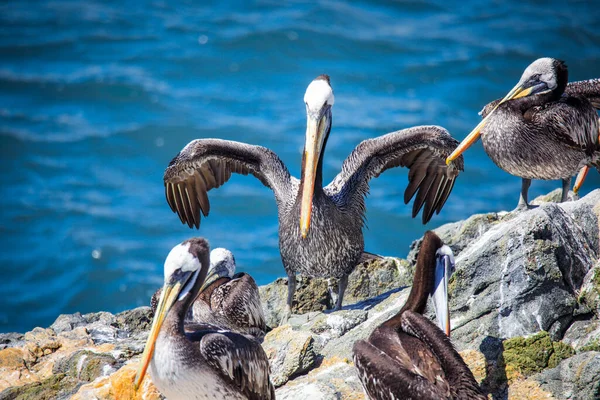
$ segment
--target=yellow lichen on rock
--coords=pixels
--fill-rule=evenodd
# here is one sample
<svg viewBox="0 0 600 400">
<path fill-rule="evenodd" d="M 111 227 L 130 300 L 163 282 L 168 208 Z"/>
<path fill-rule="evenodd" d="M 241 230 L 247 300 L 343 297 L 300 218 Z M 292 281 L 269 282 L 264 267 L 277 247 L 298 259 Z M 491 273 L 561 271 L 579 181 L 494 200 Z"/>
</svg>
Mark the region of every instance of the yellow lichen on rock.
<svg viewBox="0 0 600 400">
<path fill-rule="evenodd" d="M 487 376 L 486 366 L 487 364 L 485 356 L 480 352 L 476 350 L 464 350 L 459 353 L 473 374 L 477 382 L 481 384 Z"/>
<path fill-rule="evenodd" d="M 552 394 L 543 390 L 540 386 L 538 382 L 530 380 L 517 380 L 510 385 L 508 391 L 508 400 L 553 400 L 555 399 Z"/>
<path fill-rule="evenodd" d="M 128 363 L 110 376 L 100 378 L 89 384 L 82 386 L 72 398 L 72 400 L 84 400 L 88 399 L 111 400 L 160 400 L 162 397 L 147 375 L 142 384 L 137 392 L 134 388 L 134 381 L 137 370 L 137 363 Z"/>
</svg>

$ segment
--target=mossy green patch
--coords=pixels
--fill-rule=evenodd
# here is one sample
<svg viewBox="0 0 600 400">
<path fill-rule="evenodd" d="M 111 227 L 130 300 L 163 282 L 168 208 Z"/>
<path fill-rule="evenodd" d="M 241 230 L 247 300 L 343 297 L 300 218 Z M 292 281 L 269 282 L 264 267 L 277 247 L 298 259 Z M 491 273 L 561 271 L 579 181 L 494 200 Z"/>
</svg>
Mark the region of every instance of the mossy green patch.
<svg viewBox="0 0 600 400">
<path fill-rule="evenodd" d="M 55 374 L 45 380 L 21 386 L 8 388 L 0 394 L 0 400 L 53 400 L 63 395 L 67 395 L 74 392 L 80 382 L 64 374 Z"/>
<path fill-rule="evenodd" d="M 595 339 L 590 342 L 586 345 L 578 349 L 579 354 L 580 353 L 588 351 L 596 351 L 600 352 L 600 339 Z"/>
<path fill-rule="evenodd" d="M 506 367 L 506 375 L 509 382 L 521 376 L 526 377 L 543 370 L 547 368 L 553 368 L 562 360 L 575 354 L 573 347 L 561 342 L 553 342 L 547 332 L 544 331 L 527 338 L 521 337 L 517 337 L 505 340 L 503 344 L 505 349 L 503 354 Z"/>
</svg>

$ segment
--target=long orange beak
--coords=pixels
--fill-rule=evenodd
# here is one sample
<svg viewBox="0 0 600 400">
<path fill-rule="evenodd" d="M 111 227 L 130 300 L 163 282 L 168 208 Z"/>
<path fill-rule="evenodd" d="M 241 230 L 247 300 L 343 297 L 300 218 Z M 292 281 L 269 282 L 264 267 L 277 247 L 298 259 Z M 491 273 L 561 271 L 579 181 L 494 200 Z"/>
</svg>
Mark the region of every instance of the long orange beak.
<svg viewBox="0 0 600 400">
<path fill-rule="evenodd" d="M 318 164 L 325 136 L 325 130 L 327 114 L 325 114 L 318 120 L 314 119 L 309 116 L 307 118 L 307 123 L 306 138 L 303 169 L 302 176 L 303 178 L 301 198 L 300 225 L 302 239 L 307 237 L 310 225 L 312 210 L 312 203 L 314 192 L 314 188 Z"/>
<path fill-rule="evenodd" d="M 574 187 L 573 188 L 573 192 L 577 195 L 589 171 L 589 167 L 588 166 L 584 166 L 580 171 L 577 176 Z"/>
<path fill-rule="evenodd" d="M 479 139 L 480 133 L 490 117 L 497 108 L 504 102 L 509 100 L 527 96 L 532 92 L 533 88 L 531 87 L 525 89 L 518 83 L 494 108 L 471 132 L 459 145 L 446 160 L 446 164 L 449 164 L 457 158 L 473 144 Z"/>
<path fill-rule="evenodd" d="M 181 283 L 177 283 L 174 285 L 165 284 L 162 291 L 153 322 L 138 369 L 135 380 L 135 389 L 137 390 L 144 378 L 155 348 L 155 343 L 164 320 L 170 308 L 176 301 L 181 288 Z"/>
</svg>

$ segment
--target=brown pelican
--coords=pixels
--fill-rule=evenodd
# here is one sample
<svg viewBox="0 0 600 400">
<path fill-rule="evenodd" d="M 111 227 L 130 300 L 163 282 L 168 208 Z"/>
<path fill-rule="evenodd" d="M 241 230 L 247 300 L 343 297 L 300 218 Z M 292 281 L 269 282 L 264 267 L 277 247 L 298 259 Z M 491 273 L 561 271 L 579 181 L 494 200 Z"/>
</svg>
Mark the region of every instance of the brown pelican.
<svg viewBox="0 0 600 400">
<path fill-rule="evenodd" d="M 208 324 L 199 324 L 192 328 L 189 324 L 184 332 L 184 318 L 193 301 L 204 286 L 209 266 L 209 245 L 203 238 L 194 238 L 185 241 L 172 249 L 165 261 L 164 270 L 165 282 L 135 381 L 135 386 L 139 387 L 150 364 L 153 383 L 169 400 L 187 399 L 275 399 L 274 389 L 269 380 L 269 365 L 267 357 L 260 344 L 251 337 L 218 328 Z"/>
<path fill-rule="evenodd" d="M 522 187 L 518 208 L 528 207 L 528 190 L 532 179 L 552 180 L 562 179 L 562 202 L 566 201 L 572 176 L 586 165 L 600 165 L 600 144 L 598 140 L 598 117 L 594 108 L 600 106 L 600 78 L 568 84 L 568 68 L 562 61 L 550 58 L 540 58 L 527 67 L 517 85 L 502 99 L 489 104 L 482 110 L 483 119 L 477 126 L 462 142 L 446 161 L 450 163 L 476 141 L 480 134 L 485 151 L 497 166 L 509 173 L 522 178 Z"/>
<path fill-rule="evenodd" d="M 236 265 L 234 256 L 229 250 L 222 248 L 214 248 L 210 254 L 210 267 L 203 289 L 199 294 L 186 316 L 185 324 L 206 323 L 236 332 L 252 335 L 258 340 L 262 341 L 266 332 L 266 323 L 257 285 L 253 278 L 248 274 L 242 272 L 235 274 Z M 151 307 L 155 313 L 162 289 L 158 289 L 151 298 Z"/>
<path fill-rule="evenodd" d="M 434 212 L 439 213 L 452 189 L 459 170 L 463 169 L 462 158 L 448 169 L 444 160 L 458 144 L 443 127 L 431 126 L 419 126 L 394 132 L 361 142 L 343 163 L 341 171 L 327 187 L 322 186 L 323 155 L 331 128 L 334 97 L 328 75 L 321 75 L 310 83 L 304 96 L 307 118 L 306 138 L 302 161 L 302 172 L 300 180 L 290 176 L 288 169 L 275 153 L 263 147 L 217 139 L 201 139 L 192 141 L 171 161 L 164 175 L 166 198 L 172 210 L 178 214 L 182 222 L 199 228 L 201 211 L 207 217 L 210 208 L 207 192 L 224 184 L 233 173 L 252 174 L 273 191 L 278 208 L 279 224 L 279 246 L 283 264 L 288 276 L 287 316 L 291 312 L 292 300 L 296 285 L 295 273 L 299 273 L 314 277 L 339 277 L 337 309 L 341 307 L 348 276 L 360 259 L 364 246 L 362 230 L 365 211 L 365 197 L 369 189 L 369 181 L 389 168 L 400 166 L 409 167 L 409 183 L 404 195 L 405 204 L 416 194 L 412 215 L 416 216 L 423 206 L 423 223 L 428 222 Z"/>
<path fill-rule="evenodd" d="M 362 385 L 369 398 L 378 400 L 405 399 L 423 400 L 430 399 L 487 399 L 481 392 L 470 370 L 453 347 L 448 336 L 450 332 L 450 322 L 448 306 L 447 287 L 448 279 L 454 268 L 454 260 L 452 252 L 435 233 L 429 231 L 425 233 L 417 261 L 413 283 L 407 302 L 397 314 L 376 328 L 367 340 L 356 341 L 353 348 L 353 357 Z M 433 297 L 439 328 L 423 316 L 429 294 Z"/>
</svg>

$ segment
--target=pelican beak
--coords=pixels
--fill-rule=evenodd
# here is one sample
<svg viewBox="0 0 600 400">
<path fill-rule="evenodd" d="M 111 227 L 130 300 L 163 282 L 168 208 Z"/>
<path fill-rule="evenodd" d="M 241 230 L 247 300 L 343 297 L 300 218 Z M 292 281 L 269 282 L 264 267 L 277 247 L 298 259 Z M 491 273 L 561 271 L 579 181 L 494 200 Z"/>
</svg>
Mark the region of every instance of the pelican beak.
<svg viewBox="0 0 600 400">
<path fill-rule="evenodd" d="M 434 290 L 432 294 L 436 317 L 438 322 L 438 326 L 449 336 L 451 330 L 448 297 L 448 281 L 454 269 L 454 259 L 451 251 L 448 246 L 442 247 L 443 251 L 439 256 L 436 264 Z"/>
<path fill-rule="evenodd" d="M 135 383 L 135 389 L 137 390 L 143 380 L 154 351 L 155 343 L 166 315 L 177 299 L 181 289 L 181 284 L 178 280 L 177 282 L 164 285 L 150 331 L 136 376 Z"/>
<path fill-rule="evenodd" d="M 471 132 L 459 145 L 446 160 L 446 164 L 448 165 L 461 155 L 465 151 L 479 139 L 480 133 L 490 117 L 499 106 L 506 101 L 523 97 L 536 93 L 540 93 L 542 88 L 547 88 L 546 83 L 540 83 L 530 86 L 531 82 L 527 82 L 523 84 L 520 83 L 515 86 L 493 109 Z"/>
<path fill-rule="evenodd" d="M 580 171 L 577 176 L 574 187 L 573 186 L 573 191 L 577 196 L 579 191 L 579 190 L 583 183 L 589 171 L 589 167 L 588 166 L 584 166 Z"/>
<path fill-rule="evenodd" d="M 215 268 L 211 268 L 208 273 L 205 280 L 198 293 L 201 293 L 209 286 L 215 281 L 221 277 Z"/>
<path fill-rule="evenodd" d="M 327 131 L 330 121 L 330 114 L 326 109 L 321 111 L 319 115 L 307 114 L 307 127 L 302 169 L 302 183 L 300 222 L 300 227 L 302 238 L 306 238 L 308 234 L 311 219 L 313 195 L 317 169 Z M 331 107 L 326 104 L 325 107 Z"/>
</svg>

